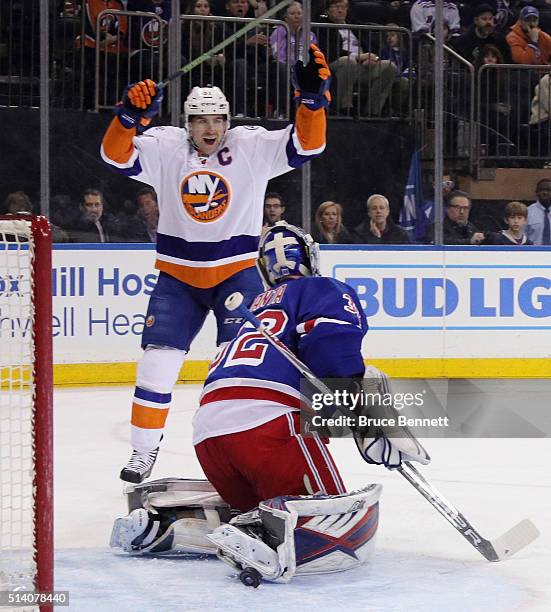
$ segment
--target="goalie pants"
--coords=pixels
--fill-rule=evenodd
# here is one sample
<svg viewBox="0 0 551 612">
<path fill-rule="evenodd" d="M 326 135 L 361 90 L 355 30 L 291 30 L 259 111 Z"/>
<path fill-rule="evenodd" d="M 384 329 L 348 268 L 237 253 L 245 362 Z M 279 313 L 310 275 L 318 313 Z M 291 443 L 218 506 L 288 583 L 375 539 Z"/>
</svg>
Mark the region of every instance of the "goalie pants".
<svg viewBox="0 0 551 612">
<path fill-rule="evenodd" d="M 234 508 L 244 512 L 256 507 L 260 501 L 283 495 L 305 495 L 313 493 L 339 494 L 346 492 L 339 472 L 327 448 L 327 443 L 316 434 L 305 438 L 300 433 L 300 422 L 298 412 L 293 412 L 281 416 L 255 428 L 235 433 L 208 438 L 195 446 L 197 456 L 206 476 L 224 500 Z"/>
</svg>

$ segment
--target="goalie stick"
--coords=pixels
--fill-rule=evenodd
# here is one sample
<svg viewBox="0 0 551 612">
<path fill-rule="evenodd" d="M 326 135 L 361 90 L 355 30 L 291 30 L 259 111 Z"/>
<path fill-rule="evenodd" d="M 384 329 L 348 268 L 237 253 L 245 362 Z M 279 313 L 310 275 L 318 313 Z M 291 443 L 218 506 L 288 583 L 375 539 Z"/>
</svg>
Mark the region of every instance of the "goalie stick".
<svg viewBox="0 0 551 612">
<path fill-rule="evenodd" d="M 456 509 L 410 462 L 403 461 L 401 466 L 395 469 L 441 514 L 445 517 L 452 526 L 488 561 L 500 561 L 508 558 L 528 545 L 540 535 L 536 526 L 528 519 L 521 521 L 495 540 L 489 540 L 481 536 L 461 512 Z M 277 350 L 292 363 L 307 380 L 321 392 L 332 394 L 332 390 L 316 377 L 314 373 L 282 342 L 268 330 L 264 326 L 260 320 L 243 304 L 243 295 L 236 291 L 225 300 L 225 307 L 231 311 L 236 311 L 247 321 Z"/>
</svg>

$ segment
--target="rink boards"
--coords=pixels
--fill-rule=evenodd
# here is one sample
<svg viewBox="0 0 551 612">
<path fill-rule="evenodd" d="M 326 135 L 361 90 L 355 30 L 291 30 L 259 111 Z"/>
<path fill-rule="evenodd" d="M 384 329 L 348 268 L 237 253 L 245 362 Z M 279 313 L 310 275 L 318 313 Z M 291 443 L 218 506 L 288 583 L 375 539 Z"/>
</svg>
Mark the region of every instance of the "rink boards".
<svg viewBox="0 0 551 612">
<path fill-rule="evenodd" d="M 550 353 L 551 337 L 551 249 L 544 247 L 360 247 L 354 246 L 322 247 L 322 269 L 324 274 L 346 282 L 355 288 L 359 295 L 370 325 L 362 350 L 367 361 L 383 367 L 394 377 L 551 377 Z M 53 292 L 55 377 L 57 384 L 129 382 L 133 379 L 148 298 L 155 284 L 154 251 L 152 245 L 57 245 L 54 250 Z M 203 379 L 214 352 L 215 338 L 214 318 L 209 316 L 187 359 L 181 378 L 196 381 Z M 3 337 L 26 333 L 26 323 L 0 314 L 0 332 Z M 6 291 L 12 284 L 0 281 L 0 290 Z"/>
</svg>

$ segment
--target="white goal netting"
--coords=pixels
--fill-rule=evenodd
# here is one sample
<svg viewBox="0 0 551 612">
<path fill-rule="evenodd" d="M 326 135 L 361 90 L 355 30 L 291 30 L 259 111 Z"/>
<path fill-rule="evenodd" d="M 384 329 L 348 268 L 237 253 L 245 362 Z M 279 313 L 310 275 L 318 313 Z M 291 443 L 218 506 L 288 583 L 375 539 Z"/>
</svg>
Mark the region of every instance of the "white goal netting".
<svg viewBox="0 0 551 612">
<path fill-rule="evenodd" d="M 34 410 L 34 391 L 33 368 L 35 348 L 34 344 L 33 271 L 34 242 L 30 220 L 0 220 L 0 590 L 32 589 L 36 574 L 34 517 L 35 511 Z"/>
</svg>

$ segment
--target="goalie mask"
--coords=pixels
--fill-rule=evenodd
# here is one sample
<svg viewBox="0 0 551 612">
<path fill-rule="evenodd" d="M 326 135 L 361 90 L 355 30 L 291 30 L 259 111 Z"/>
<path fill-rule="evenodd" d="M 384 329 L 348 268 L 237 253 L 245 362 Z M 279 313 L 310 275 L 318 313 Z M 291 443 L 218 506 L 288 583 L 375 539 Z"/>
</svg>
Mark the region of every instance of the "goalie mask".
<svg viewBox="0 0 551 612">
<path fill-rule="evenodd" d="M 230 124 L 230 111 L 229 104 L 224 94 L 219 87 L 194 87 L 189 94 L 184 104 L 184 118 L 185 126 L 192 144 L 197 148 L 191 136 L 190 123 L 190 119 L 195 116 L 208 115 L 224 115 L 227 121 L 226 132 Z"/>
<path fill-rule="evenodd" d="M 285 277 L 293 275 L 305 276 L 319 276 L 319 245 L 313 240 L 311 236 L 298 227 L 291 225 L 284 221 L 280 221 L 268 229 L 261 238 L 259 248 L 259 256 L 257 262 L 258 268 L 264 280 L 268 286 L 273 286 Z"/>
</svg>

